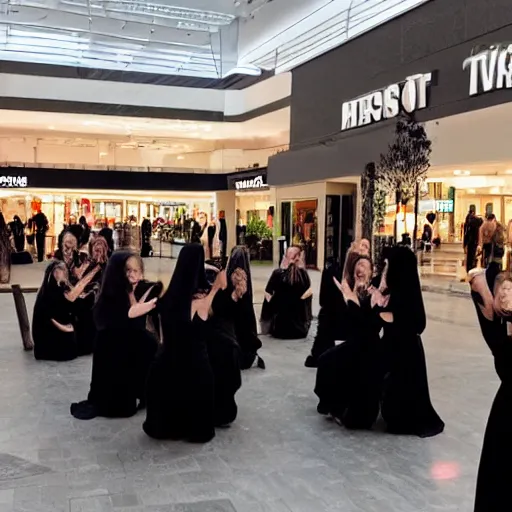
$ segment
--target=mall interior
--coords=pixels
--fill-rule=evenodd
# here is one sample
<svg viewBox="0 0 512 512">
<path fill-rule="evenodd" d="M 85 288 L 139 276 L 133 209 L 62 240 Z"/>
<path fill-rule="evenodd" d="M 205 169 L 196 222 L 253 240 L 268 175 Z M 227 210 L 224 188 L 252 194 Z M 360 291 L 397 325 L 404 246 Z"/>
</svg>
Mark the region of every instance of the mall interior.
<svg viewBox="0 0 512 512">
<path fill-rule="evenodd" d="M 0 512 L 505 512 L 510 499 L 512 437 L 510 411 L 512 292 L 512 122 L 512 0 L 0 0 L 0 220 L 0 289 Z M 426 173 L 405 205 L 394 191 L 372 196 L 366 178 L 374 168 L 392 175 L 414 159 L 399 130 L 403 118 L 418 122 L 431 144 Z M 492 214 L 506 229 L 504 263 L 509 273 L 476 272 L 479 291 L 470 284 L 464 245 L 469 211 L 481 219 Z M 74 357 L 36 357 L 37 335 L 44 332 L 50 351 L 73 341 Z M 393 247 L 386 265 L 377 247 L 415 244 L 427 233 L 430 240 L 415 251 Z M 148 434 L 147 421 L 156 407 L 159 421 L 172 427 Z M 222 272 L 235 245 L 249 250 L 236 252 L 230 272 Z M 483 496 L 497 505 L 474 507 L 475 494 Z M 371 240 L 370 255 L 354 243 L 364 237 Z M 117 412 L 99 407 L 112 394 Z M 400 158 L 383 166 L 393 146 Z M 78 356 L 78 338 L 90 348 Z M 364 222 L 379 208 L 379 221 Z M 285 336 L 276 335 L 279 314 Z M 223 405 L 231 415 L 228 422 L 219 411 Z M 89 228 L 77 235 L 82 218 Z M 104 377 L 100 393 L 92 383 Z"/>
</svg>

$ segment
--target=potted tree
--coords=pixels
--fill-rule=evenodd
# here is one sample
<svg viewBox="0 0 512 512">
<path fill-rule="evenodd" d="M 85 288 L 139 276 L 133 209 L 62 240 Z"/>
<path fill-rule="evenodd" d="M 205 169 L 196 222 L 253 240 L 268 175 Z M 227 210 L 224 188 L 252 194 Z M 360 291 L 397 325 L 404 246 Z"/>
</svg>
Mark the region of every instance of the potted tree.
<svg viewBox="0 0 512 512">
<path fill-rule="evenodd" d="M 416 121 L 413 115 L 403 113 L 397 120 L 394 139 L 385 154 L 381 154 L 380 160 L 376 168 L 375 176 L 378 187 L 396 199 L 397 213 L 413 199 L 415 199 L 414 210 L 414 221 L 413 244 L 416 249 L 418 208 L 419 204 L 419 193 L 421 186 L 424 182 L 430 165 L 430 157 L 432 150 L 432 143 L 428 138 L 424 126 Z M 397 238 L 397 228 L 395 220 L 395 241 Z M 406 232 L 402 235 L 409 236 Z M 407 224 L 404 230 L 407 231 Z"/>
<path fill-rule="evenodd" d="M 272 230 L 267 226 L 266 222 L 260 219 L 256 216 L 252 216 L 249 220 L 246 227 L 246 235 L 245 239 L 247 247 L 248 247 L 251 259 L 265 260 L 272 259 Z"/>
</svg>

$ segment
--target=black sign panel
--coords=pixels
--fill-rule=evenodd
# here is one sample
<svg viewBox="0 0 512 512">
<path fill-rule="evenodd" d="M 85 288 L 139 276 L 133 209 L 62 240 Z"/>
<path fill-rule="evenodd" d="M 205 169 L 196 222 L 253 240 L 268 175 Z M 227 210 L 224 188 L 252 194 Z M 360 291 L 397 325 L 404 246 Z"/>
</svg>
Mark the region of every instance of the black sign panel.
<svg viewBox="0 0 512 512">
<path fill-rule="evenodd" d="M 191 191 L 206 192 L 228 190 L 227 174 L 208 174 L 186 173 L 110 171 L 55 169 L 10 167 L 0 168 L 0 188 L 38 188 L 69 189 L 151 191 Z"/>
<path fill-rule="evenodd" d="M 240 191 L 250 191 L 265 190 L 268 188 L 267 177 L 267 168 L 260 168 L 258 169 L 253 169 L 234 174 L 228 175 L 228 188 Z"/>
</svg>

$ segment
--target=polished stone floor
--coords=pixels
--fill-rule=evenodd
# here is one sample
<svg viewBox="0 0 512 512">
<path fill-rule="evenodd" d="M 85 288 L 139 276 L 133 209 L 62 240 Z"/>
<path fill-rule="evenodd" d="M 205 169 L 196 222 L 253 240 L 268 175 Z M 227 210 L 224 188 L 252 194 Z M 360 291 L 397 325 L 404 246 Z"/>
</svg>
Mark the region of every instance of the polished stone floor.
<svg viewBox="0 0 512 512">
<path fill-rule="evenodd" d="M 67 363 L 39 363 L 21 349 L 12 300 L 9 294 L 0 294 L 0 512 L 370 512 L 410 512 L 471 511 L 478 459 L 486 420 L 497 385 L 491 358 L 478 331 L 472 304 L 467 298 L 425 294 L 430 323 L 424 338 L 427 353 L 432 400 L 447 425 L 445 433 L 431 440 L 391 436 L 381 432 L 351 433 L 317 415 L 313 387 L 315 372 L 302 366 L 312 340 L 284 342 L 266 340 L 262 354 L 267 364 L 267 371 L 252 370 L 244 374 L 244 385 L 238 396 L 240 411 L 238 421 L 229 429 L 219 432 L 213 442 L 204 446 L 150 441 L 141 431 L 142 415 L 126 420 L 96 420 L 81 422 L 69 416 L 69 403 L 86 397 L 91 369 L 90 357 Z M 34 295 L 26 297 L 30 308 Z"/>
</svg>

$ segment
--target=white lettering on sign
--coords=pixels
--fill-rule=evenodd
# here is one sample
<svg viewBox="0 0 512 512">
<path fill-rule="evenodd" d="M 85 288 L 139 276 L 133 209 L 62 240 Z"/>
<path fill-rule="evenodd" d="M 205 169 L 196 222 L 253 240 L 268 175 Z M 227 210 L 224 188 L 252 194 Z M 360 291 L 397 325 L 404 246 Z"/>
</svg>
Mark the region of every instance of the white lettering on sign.
<svg viewBox="0 0 512 512">
<path fill-rule="evenodd" d="M 26 188 L 28 185 L 28 178 L 25 176 L 8 176 L 2 175 L 0 178 L 0 188 Z"/>
<path fill-rule="evenodd" d="M 266 186 L 263 179 L 263 176 L 259 176 L 250 179 L 235 181 L 235 188 L 238 190 L 244 190 L 258 188 L 262 188 Z"/>
<path fill-rule="evenodd" d="M 470 69 L 470 83 L 469 92 L 470 96 L 488 92 L 497 89 L 501 89 L 512 88 L 512 43 L 505 46 L 500 45 L 491 47 L 468 58 L 463 62 L 463 70 Z"/>
<path fill-rule="evenodd" d="M 376 91 L 356 99 L 346 102 L 342 106 L 342 131 L 366 125 L 386 119 L 394 118 L 402 111 L 410 113 L 427 107 L 428 87 L 432 79 L 432 73 L 412 75 L 402 83 L 393 84 L 381 90 Z"/>
</svg>

